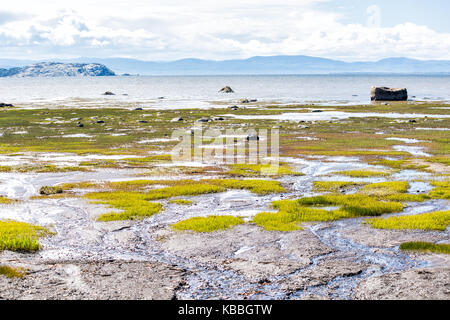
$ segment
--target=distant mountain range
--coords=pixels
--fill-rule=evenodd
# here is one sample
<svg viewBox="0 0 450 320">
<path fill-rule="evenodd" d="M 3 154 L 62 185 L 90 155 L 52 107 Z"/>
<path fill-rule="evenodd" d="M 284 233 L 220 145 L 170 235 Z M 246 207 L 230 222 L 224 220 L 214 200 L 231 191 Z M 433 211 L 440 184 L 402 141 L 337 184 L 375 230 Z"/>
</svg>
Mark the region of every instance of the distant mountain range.
<svg viewBox="0 0 450 320">
<path fill-rule="evenodd" d="M 273 56 L 259 57 L 237 60 L 227 60 L 221 61 L 194 59 L 185 59 L 169 62 L 156 62 L 122 58 L 80 58 L 68 60 L 58 60 L 54 62 L 71 63 L 70 71 L 53 72 L 58 75 L 97 75 L 128 74 L 151 75 L 228 75 L 251 74 L 259 75 L 266 74 L 346 74 L 367 73 L 390 74 L 450 74 L 450 61 L 442 60 L 418 60 L 406 58 L 393 58 L 385 59 L 374 62 L 346 62 L 329 59 L 305 56 Z M 0 67 L 25 67 L 34 61 L 26 61 L 7 59 L 0 59 Z M 78 64 L 98 65 L 100 69 L 93 74 L 89 71 L 76 71 Z M 25 70 L 17 74 L 27 74 Z"/>
<path fill-rule="evenodd" d="M 103 65 L 95 63 L 84 64 L 80 63 L 68 63 L 46 62 L 39 63 L 21 67 L 5 68 L 0 69 L 0 77 L 62 77 L 60 76 L 69 77 L 101 76 L 115 76 L 115 73 Z"/>
</svg>

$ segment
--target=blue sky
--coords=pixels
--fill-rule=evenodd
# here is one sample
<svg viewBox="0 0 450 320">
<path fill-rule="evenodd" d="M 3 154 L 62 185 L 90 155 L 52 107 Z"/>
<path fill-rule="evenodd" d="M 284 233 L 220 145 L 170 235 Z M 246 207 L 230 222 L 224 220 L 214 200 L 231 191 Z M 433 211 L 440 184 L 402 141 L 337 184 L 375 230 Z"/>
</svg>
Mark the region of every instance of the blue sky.
<svg viewBox="0 0 450 320">
<path fill-rule="evenodd" d="M 14 0 L 2 4 L 0 8 L 0 58 L 34 59 L 47 60 L 58 58 L 97 57 L 125 57 L 146 60 L 172 60 L 190 57 L 219 60 L 223 59 L 246 58 L 257 55 L 308 55 L 352 61 L 371 61 L 389 57 L 407 57 L 421 59 L 450 59 L 450 2 L 445 0 L 379 0 L 231 0 L 223 1 L 201 0 L 92 0 Z"/>
</svg>

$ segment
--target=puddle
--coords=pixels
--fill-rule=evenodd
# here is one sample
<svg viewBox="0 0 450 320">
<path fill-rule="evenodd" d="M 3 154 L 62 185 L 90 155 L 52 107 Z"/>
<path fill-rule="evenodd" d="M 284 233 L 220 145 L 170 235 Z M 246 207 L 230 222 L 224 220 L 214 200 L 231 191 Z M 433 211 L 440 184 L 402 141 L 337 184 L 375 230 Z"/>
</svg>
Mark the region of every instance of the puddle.
<svg viewBox="0 0 450 320">
<path fill-rule="evenodd" d="M 180 139 L 172 138 L 160 138 L 158 139 L 150 139 L 138 141 L 137 143 L 142 144 L 144 144 L 156 142 L 168 142 L 177 141 Z"/>
<path fill-rule="evenodd" d="M 397 151 L 406 152 L 410 153 L 412 155 L 422 157 L 431 157 L 432 155 L 427 153 L 422 150 L 424 149 L 423 147 L 411 146 L 395 145 L 397 146 L 393 146 L 393 149 Z"/>
<path fill-rule="evenodd" d="M 67 135 L 64 135 L 61 137 L 66 138 L 93 138 L 93 136 L 92 135 L 84 134 L 71 134 Z"/>
<path fill-rule="evenodd" d="M 450 128 L 416 128 L 416 130 L 432 131 L 450 131 Z"/>
<path fill-rule="evenodd" d="M 282 121 L 286 120 L 293 121 L 318 121 L 341 120 L 351 118 L 362 118 L 377 117 L 382 118 L 403 119 L 426 118 L 450 118 L 450 115 L 441 115 L 396 113 L 357 113 L 333 111 L 326 111 L 319 113 L 286 113 L 274 115 L 242 115 L 228 114 L 223 116 L 239 119 L 251 120 L 256 119 L 277 120 Z"/>
<path fill-rule="evenodd" d="M 386 140 L 399 141 L 409 144 L 413 144 L 422 142 L 426 142 L 424 141 L 419 140 L 415 139 L 401 138 L 394 137 L 390 137 L 392 138 L 386 138 Z"/>
</svg>

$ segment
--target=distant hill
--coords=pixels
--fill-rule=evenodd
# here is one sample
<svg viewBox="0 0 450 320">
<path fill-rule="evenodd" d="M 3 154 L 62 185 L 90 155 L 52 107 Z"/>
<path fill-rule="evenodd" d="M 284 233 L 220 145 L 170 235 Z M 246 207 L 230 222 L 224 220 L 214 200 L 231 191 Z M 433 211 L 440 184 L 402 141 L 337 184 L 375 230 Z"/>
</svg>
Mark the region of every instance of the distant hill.
<svg viewBox="0 0 450 320">
<path fill-rule="evenodd" d="M 85 64 L 79 63 L 70 63 L 48 62 L 44 62 L 26 66 L 22 66 L 5 69 L 6 68 L 0 69 L 0 77 L 75 77 L 98 76 L 115 76 L 115 73 L 102 64 L 94 63 Z"/>
<path fill-rule="evenodd" d="M 450 61 L 442 60 L 418 60 L 406 58 L 393 58 L 385 59 L 374 62 L 345 62 L 337 60 L 298 55 L 300 56 L 270 56 L 264 57 L 260 56 L 244 59 L 217 61 L 213 60 L 185 59 L 168 62 L 159 62 L 120 58 L 80 58 L 68 60 L 58 60 L 58 62 L 69 63 L 95 63 L 105 65 L 118 74 L 161 75 L 206 75 L 273 74 L 346 74 L 367 73 L 390 74 L 450 74 Z M 4 60 L 0 59 L 0 66 L 6 64 L 11 65 L 15 63 L 17 67 L 24 65 L 22 61 Z"/>
</svg>

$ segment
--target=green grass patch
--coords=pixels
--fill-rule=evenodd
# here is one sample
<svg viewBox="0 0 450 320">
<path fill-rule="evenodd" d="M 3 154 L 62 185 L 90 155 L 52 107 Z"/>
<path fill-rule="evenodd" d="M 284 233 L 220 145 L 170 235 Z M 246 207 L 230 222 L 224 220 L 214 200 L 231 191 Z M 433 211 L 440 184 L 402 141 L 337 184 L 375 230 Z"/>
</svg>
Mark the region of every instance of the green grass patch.
<svg viewBox="0 0 450 320">
<path fill-rule="evenodd" d="M 365 220 L 374 228 L 379 229 L 404 230 L 412 229 L 415 230 L 432 230 L 445 231 L 450 223 L 450 211 L 442 211 L 438 212 L 434 212 L 410 216 L 404 216 L 384 218 L 377 218 Z"/>
<path fill-rule="evenodd" d="M 78 171 L 85 172 L 90 171 L 89 169 L 77 166 L 60 167 L 53 165 L 22 165 L 18 166 L 0 166 L 0 172 L 6 172 L 27 173 L 31 172 L 42 173 L 55 173 L 74 172 Z"/>
<path fill-rule="evenodd" d="M 278 181 L 264 180 L 249 180 L 227 179 L 204 179 L 202 180 L 138 180 L 114 182 L 96 183 L 87 182 L 66 184 L 60 185 L 64 190 L 79 189 L 90 189 L 101 188 L 113 191 L 140 192 L 147 192 L 151 193 L 156 197 L 157 192 L 161 192 L 172 196 L 162 196 L 162 198 L 189 195 L 194 195 L 208 193 L 206 186 L 210 186 L 211 193 L 224 191 L 228 189 L 248 190 L 259 195 L 265 195 L 275 193 L 281 193 L 286 191 Z M 165 188 L 149 189 L 154 186 L 169 186 Z M 223 189 L 217 189 L 218 186 Z"/>
<path fill-rule="evenodd" d="M 0 204 L 10 204 L 14 203 L 14 200 L 12 200 L 2 196 L 0 196 Z"/>
<path fill-rule="evenodd" d="M 244 223 L 244 222 L 241 218 L 230 216 L 210 216 L 206 217 L 196 217 L 181 221 L 171 226 L 174 228 L 174 229 L 184 231 L 188 230 L 198 232 L 212 232 L 220 230 L 225 230 Z"/>
<path fill-rule="evenodd" d="M 392 181 L 390 182 L 384 182 L 371 184 L 364 187 L 361 192 L 368 195 L 377 196 L 387 196 L 400 193 L 406 193 L 409 187 L 409 183 L 402 181 Z"/>
<path fill-rule="evenodd" d="M 450 181 L 433 181 L 435 182 L 431 182 L 431 185 L 435 187 L 435 188 L 431 190 L 428 194 L 431 197 L 435 199 L 450 199 Z"/>
<path fill-rule="evenodd" d="M 387 213 L 399 212 L 403 210 L 403 204 L 392 202 L 381 201 L 369 196 L 360 194 L 351 194 L 349 195 L 327 195 L 302 198 L 297 200 L 293 200 L 295 206 L 319 206 L 317 207 L 326 206 L 339 206 L 340 209 L 352 214 L 354 216 L 376 216 Z M 286 205 L 291 206 L 291 200 L 274 201 L 273 206 L 282 210 L 286 210 Z"/>
<path fill-rule="evenodd" d="M 108 205 L 109 207 L 121 210 L 123 212 L 112 212 L 101 215 L 97 220 L 100 221 L 129 220 L 140 219 L 154 215 L 162 210 L 162 205 L 158 203 L 152 203 L 151 200 L 159 200 L 185 196 L 195 196 L 207 194 L 223 192 L 229 189 L 248 190 L 256 194 L 261 195 L 284 192 L 285 190 L 278 181 L 260 180 L 207 179 L 198 181 L 188 180 L 140 180 L 116 182 L 98 183 L 85 182 L 66 184 L 60 186 L 64 191 L 79 188 L 105 188 L 111 190 L 107 192 L 92 192 L 85 195 L 84 197 L 91 200 L 95 203 Z M 156 185 L 170 185 L 162 188 L 148 189 Z M 188 204 L 187 200 L 179 200 L 177 204 Z"/>
<path fill-rule="evenodd" d="M 267 230 L 288 232 L 301 229 L 299 224 L 303 222 L 321 222 L 332 221 L 363 216 L 377 216 L 386 213 L 398 212 L 403 209 L 403 205 L 396 202 L 390 202 L 380 201 L 365 195 L 356 194 L 354 195 L 326 195 L 314 197 L 308 197 L 295 200 L 287 200 L 273 201 L 272 206 L 280 211 L 276 213 L 261 213 L 255 216 L 252 222 Z M 338 208 L 327 210 L 320 207 L 336 207 Z"/>
<path fill-rule="evenodd" d="M 343 181 L 314 181 L 313 184 L 313 190 L 317 192 L 333 192 L 331 193 L 341 192 L 347 189 L 352 188 L 357 188 L 362 186 L 366 184 L 367 183 L 362 183 Z"/>
<path fill-rule="evenodd" d="M 363 178 L 376 177 L 389 176 L 391 173 L 383 171 L 363 170 L 347 170 L 349 171 L 345 171 L 335 172 L 334 174 L 347 176 L 357 178 Z"/>
<path fill-rule="evenodd" d="M 0 251 L 7 250 L 21 252 L 34 252 L 40 250 L 41 246 L 39 242 L 38 243 L 39 238 L 49 236 L 53 234 L 47 228 L 26 223 L 8 220 L 6 221 L 0 221 Z"/>
<path fill-rule="evenodd" d="M 88 199 L 94 200 L 94 203 L 103 204 L 116 209 L 122 210 L 122 212 L 111 212 L 100 215 L 96 220 L 105 222 L 109 221 L 128 220 L 140 220 L 151 216 L 158 213 L 162 210 L 162 205 L 158 203 L 149 202 L 146 194 L 133 192 L 97 192 L 86 194 L 84 197 Z"/>
<path fill-rule="evenodd" d="M 436 157 L 427 158 L 427 161 L 430 162 L 439 163 L 443 164 L 447 166 L 450 166 L 450 157 L 448 156 L 434 156 Z"/>
<path fill-rule="evenodd" d="M 450 254 L 450 244 L 437 244 L 426 242 L 407 242 L 400 245 L 400 250 L 405 251 L 424 252 L 429 253 Z"/>
<path fill-rule="evenodd" d="M 427 194 L 415 194 L 399 193 L 397 194 L 393 194 L 383 197 L 383 199 L 391 201 L 404 202 L 423 202 L 431 199 L 431 197 Z"/>
<path fill-rule="evenodd" d="M 203 180 L 204 182 L 223 187 L 227 189 L 249 190 L 251 192 L 260 195 L 264 195 L 276 193 L 281 193 L 287 190 L 282 186 L 280 182 L 276 181 L 266 180 L 246 180 L 224 179 L 212 179 L 210 180 Z"/>
<path fill-rule="evenodd" d="M 192 185 L 184 185 L 161 188 L 151 190 L 146 193 L 146 200 L 157 200 L 170 198 L 180 196 L 194 196 L 206 194 L 216 193 L 223 192 L 226 190 L 224 187 L 208 184 L 196 184 Z"/>
<path fill-rule="evenodd" d="M 409 160 L 407 159 L 393 160 L 379 159 L 377 160 L 369 161 L 369 164 L 375 165 L 379 165 L 387 167 L 394 169 L 411 170 L 422 170 L 427 168 L 429 166 L 425 165 L 418 165 L 409 163 Z"/>
<path fill-rule="evenodd" d="M 193 203 L 193 201 L 189 200 L 179 199 L 177 200 L 169 200 L 168 202 L 169 204 L 184 205 L 192 205 Z"/>
<path fill-rule="evenodd" d="M 297 172 L 293 171 L 291 167 L 285 164 L 281 164 L 276 166 L 269 164 L 235 164 L 230 166 L 230 169 L 227 173 L 228 175 L 242 177 L 272 176 L 279 176 L 294 175 L 299 176 L 304 174 Z"/>
<path fill-rule="evenodd" d="M 25 275 L 25 271 L 21 268 L 15 268 L 7 266 L 1 266 L 0 264 L 0 274 L 9 278 L 24 278 L 26 274 Z"/>
<path fill-rule="evenodd" d="M 252 222 L 268 231 L 277 231 L 288 232 L 302 229 L 299 224 L 303 222 L 316 222 L 335 221 L 341 219 L 353 217 L 350 213 L 344 211 L 338 210 L 331 211 L 320 209 L 304 207 L 292 203 L 288 204 L 286 202 L 283 206 L 285 210 L 281 210 L 277 213 L 271 213 L 265 212 L 257 214 L 253 219 Z"/>
</svg>

